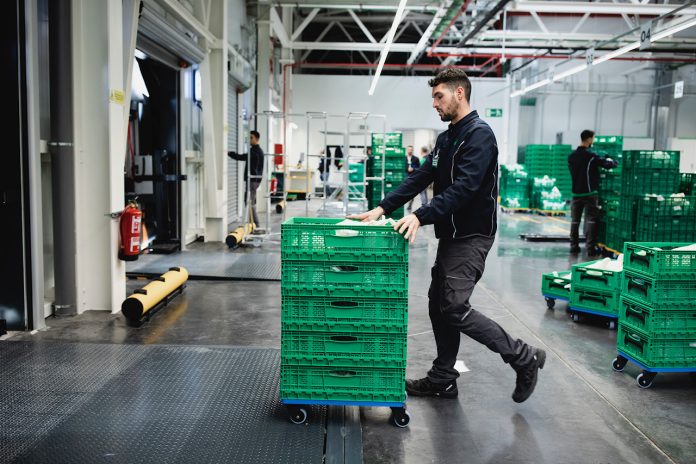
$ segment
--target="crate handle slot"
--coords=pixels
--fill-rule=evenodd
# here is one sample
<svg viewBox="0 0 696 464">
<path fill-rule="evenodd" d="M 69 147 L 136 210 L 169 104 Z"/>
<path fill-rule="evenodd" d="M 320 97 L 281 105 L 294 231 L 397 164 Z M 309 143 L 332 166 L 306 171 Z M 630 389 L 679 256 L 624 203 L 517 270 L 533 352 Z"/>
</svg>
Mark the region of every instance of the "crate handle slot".
<svg viewBox="0 0 696 464">
<path fill-rule="evenodd" d="M 334 370 L 336 371 L 331 371 L 330 370 L 329 375 L 333 377 L 346 378 L 353 377 L 357 375 L 357 371 L 343 370 Z"/>
<path fill-rule="evenodd" d="M 631 262 L 636 261 L 640 261 L 646 264 L 649 264 L 649 259 L 647 256 L 646 252 L 641 250 L 634 253 L 630 254 L 629 259 Z"/>
<path fill-rule="evenodd" d="M 334 232 L 333 237 L 340 238 L 352 238 L 356 237 L 360 235 L 360 233 L 358 230 L 346 229 L 341 229 Z"/>
<path fill-rule="evenodd" d="M 628 312 L 632 313 L 635 315 L 644 322 L 645 322 L 645 316 L 642 310 L 636 309 L 636 306 L 631 304 L 626 304 L 626 309 L 627 307 Z"/>
<path fill-rule="evenodd" d="M 581 294 L 579 298 L 580 301 L 586 300 L 595 301 L 602 303 L 606 306 L 607 301 L 602 297 L 599 295 L 585 294 Z"/>
<path fill-rule="evenodd" d="M 354 301 L 333 301 L 329 304 L 332 306 L 339 307 L 355 307 L 359 306 L 359 303 Z"/>
<path fill-rule="evenodd" d="M 635 345 L 642 349 L 643 347 L 643 341 L 638 337 L 630 333 L 626 333 L 628 334 L 625 334 L 625 342 L 634 344 Z"/>
<path fill-rule="evenodd" d="M 333 266 L 329 269 L 333 272 L 341 273 L 350 272 L 355 272 L 359 271 L 359 267 L 357 266 L 348 265 L 344 265 L 342 266 Z"/>
<path fill-rule="evenodd" d="M 630 279 L 628 283 L 628 289 L 630 290 L 634 288 L 640 290 L 647 296 L 648 292 L 648 287 L 645 281 L 639 279 L 635 280 L 636 279 Z"/>
<path fill-rule="evenodd" d="M 608 277 L 607 277 L 600 271 L 587 270 L 585 274 L 580 274 L 581 281 L 584 277 L 584 279 L 589 280 L 598 280 L 603 282 L 608 283 Z"/>
<path fill-rule="evenodd" d="M 342 335 L 335 335 L 330 337 L 331 340 L 337 342 L 354 342 L 358 340 L 358 337 L 354 336 Z"/>
</svg>

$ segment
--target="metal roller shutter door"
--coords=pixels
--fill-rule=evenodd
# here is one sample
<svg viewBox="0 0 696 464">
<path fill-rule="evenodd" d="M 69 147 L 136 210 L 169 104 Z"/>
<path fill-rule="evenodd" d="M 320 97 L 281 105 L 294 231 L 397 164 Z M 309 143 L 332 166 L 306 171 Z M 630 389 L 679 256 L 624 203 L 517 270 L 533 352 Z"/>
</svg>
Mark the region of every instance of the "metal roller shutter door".
<svg viewBox="0 0 696 464">
<path fill-rule="evenodd" d="M 227 177 L 228 185 L 228 193 L 227 197 L 228 203 L 228 227 L 239 219 L 238 202 L 238 171 L 239 167 L 245 165 L 228 157 L 228 173 Z M 238 142 L 238 98 L 235 84 L 231 79 L 228 84 L 228 115 L 227 120 L 228 128 L 227 149 L 230 151 L 236 151 Z"/>
</svg>

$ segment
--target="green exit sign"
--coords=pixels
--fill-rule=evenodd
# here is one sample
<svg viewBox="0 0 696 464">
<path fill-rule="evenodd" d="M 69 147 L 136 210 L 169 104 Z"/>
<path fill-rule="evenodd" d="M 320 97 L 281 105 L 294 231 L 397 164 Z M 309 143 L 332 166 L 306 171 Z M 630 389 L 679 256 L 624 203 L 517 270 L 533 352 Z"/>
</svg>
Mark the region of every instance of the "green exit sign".
<svg viewBox="0 0 696 464">
<path fill-rule="evenodd" d="M 486 108 L 486 117 L 502 117 L 503 112 L 502 108 Z"/>
</svg>

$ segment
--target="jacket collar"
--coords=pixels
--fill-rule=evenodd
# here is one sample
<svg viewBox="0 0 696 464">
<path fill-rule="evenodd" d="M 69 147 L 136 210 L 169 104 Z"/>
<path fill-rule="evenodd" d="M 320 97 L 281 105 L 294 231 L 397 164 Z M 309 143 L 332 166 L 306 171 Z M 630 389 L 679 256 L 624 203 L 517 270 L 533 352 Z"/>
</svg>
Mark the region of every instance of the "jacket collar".
<svg viewBox="0 0 696 464">
<path fill-rule="evenodd" d="M 447 131 L 453 132 L 458 131 L 470 124 L 474 120 L 478 118 L 478 114 L 476 110 L 472 110 L 472 111 L 459 121 L 455 124 L 450 124 Z"/>
</svg>

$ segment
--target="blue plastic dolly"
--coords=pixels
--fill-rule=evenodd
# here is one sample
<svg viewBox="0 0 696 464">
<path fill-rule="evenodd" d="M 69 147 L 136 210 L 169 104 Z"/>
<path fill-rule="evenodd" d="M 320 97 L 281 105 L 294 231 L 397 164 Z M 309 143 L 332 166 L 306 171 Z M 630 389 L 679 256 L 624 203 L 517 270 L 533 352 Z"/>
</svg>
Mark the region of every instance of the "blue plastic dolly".
<svg viewBox="0 0 696 464">
<path fill-rule="evenodd" d="M 307 408 L 302 407 L 312 405 L 337 406 L 354 406 L 387 407 L 391 408 L 392 413 L 389 421 L 394 425 L 401 428 L 407 427 L 410 422 L 410 415 L 406 409 L 405 403 L 397 402 L 379 402 L 357 401 L 312 400 L 281 399 L 281 403 L 285 405 L 289 413 L 291 422 L 298 424 L 303 424 L 308 418 Z"/>
<path fill-rule="evenodd" d="M 618 315 L 595 310 L 578 307 L 572 306 L 574 307 L 569 307 L 569 311 L 571 319 L 575 322 L 580 322 L 583 318 L 583 314 L 591 314 L 596 316 L 600 316 L 606 319 L 606 325 L 608 329 L 613 330 L 618 327 Z"/>
<path fill-rule="evenodd" d="M 621 373 L 629 360 L 643 369 L 641 373 L 637 375 L 636 380 L 638 386 L 645 389 L 650 387 L 657 374 L 661 372 L 696 372 L 696 367 L 670 368 L 661 368 L 649 367 L 629 355 L 619 351 L 617 357 L 613 360 L 612 365 L 613 370 Z"/>
</svg>

